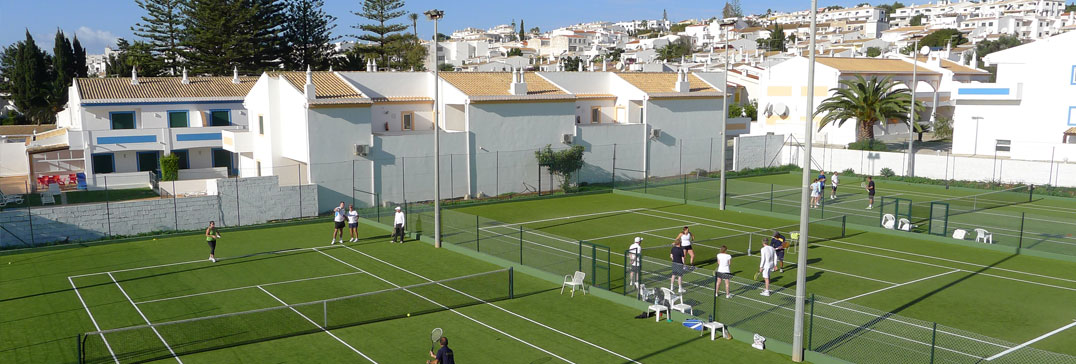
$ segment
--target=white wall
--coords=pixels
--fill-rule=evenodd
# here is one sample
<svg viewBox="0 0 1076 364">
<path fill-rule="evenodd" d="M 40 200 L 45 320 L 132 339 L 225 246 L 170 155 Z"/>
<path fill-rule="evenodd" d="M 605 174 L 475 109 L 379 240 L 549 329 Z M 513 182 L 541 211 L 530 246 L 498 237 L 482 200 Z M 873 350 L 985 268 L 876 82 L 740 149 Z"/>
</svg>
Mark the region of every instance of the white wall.
<svg viewBox="0 0 1076 364">
<path fill-rule="evenodd" d="M 309 109 L 309 137 L 307 141 L 311 158 L 317 158 L 310 165 L 310 182 L 318 185 L 319 211 L 328 211 L 341 201 L 351 201 L 353 188 L 361 188 L 365 190 L 372 188 L 368 182 L 364 185 L 356 181 L 371 181 L 371 167 L 359 168 L 355 161 L 361 157 L 356 156 L 354 144 L 371 144 L 371 132 L 369 108 L 344 108 L 328 107 Z M 352 163 L 356 163 L 353 176 Z"/>
<path fill-rule="evenodd" d="M 373 132 L 402 132 L 402 114 L 405 112 L 413 112 L 413 127 L 412 131 L 428 131 L 433 129 L 433 106 L 432 102 L 421 102 L 417 103 L 375 103 L 369 110 L 371 116 Z M 387 125 L 388 130 L 384 129 Z"/>
<path fill-rule="evenodd" d="M 21 176 L 29 175 L 29 166 L 24 143 L 12 143 L 0 142 L 0 177 Z"/>
<path fill-rule="evenodd" d="M 713 156 L 720 143 L 721 116 L 723 111 L 722 98 L 695 97 L 678 99 L 649 99 L 646 106 L 647 110 L 646 123 L 652 128 L 661 129 L 661 136 L 649 143 L 649 170 L 651 176 L 671 176 L 689 173 L 697 169 L 713 170 L 721 165 Z"/>
</svg>

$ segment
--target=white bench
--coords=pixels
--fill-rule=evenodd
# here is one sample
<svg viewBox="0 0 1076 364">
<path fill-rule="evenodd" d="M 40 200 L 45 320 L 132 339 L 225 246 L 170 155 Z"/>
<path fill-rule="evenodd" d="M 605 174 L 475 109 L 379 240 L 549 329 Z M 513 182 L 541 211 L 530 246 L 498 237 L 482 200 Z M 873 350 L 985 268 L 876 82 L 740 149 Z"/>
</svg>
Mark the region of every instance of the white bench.
<svg viewBox="0 0 1076 364">
<path fill-rule="evenodd" d="M 710 330 L 711 341 L 714 341 L 716 338 L 716 331 L 719 330 L 722 332 L 722 337 L 727 339 L 731 339 L 731 336 L 727 333 L 725 325 L 719 322 L 713 321 L 715 322 L 709 322 L 702 324 L 703 328 Z"/>
</svg>

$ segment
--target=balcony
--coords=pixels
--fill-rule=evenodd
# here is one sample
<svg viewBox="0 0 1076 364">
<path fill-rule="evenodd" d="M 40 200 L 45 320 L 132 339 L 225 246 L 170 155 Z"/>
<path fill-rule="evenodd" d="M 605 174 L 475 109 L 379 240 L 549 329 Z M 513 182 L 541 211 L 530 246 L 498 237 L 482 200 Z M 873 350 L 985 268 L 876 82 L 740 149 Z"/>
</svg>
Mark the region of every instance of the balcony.
<svg viewBox="0 0 1076 364">
<path fill-rule="evenodd" d="M 1009 83 L 1005 84 L 995 83 L 967 83 L 955 85 L 955 92 L 953 92 L 951 98 L 956 101 L 1017 101 L 1021 100 L 1022 94 L 1022 83 Z"/>
<path fill-rule="evenodd" d="M 223 130 L 221 133 L 220 145 L 226 150 L 235 153 L 252 153 L 254 148 L 253 144 L 255 135 L 249 130 Z"/>
<path fill-rule="evenodd" d="M 245 131 L 245 125 L 230 125 L 232 126 L 179 128 L 131 129 L 109 130 L 68 130 L 66 138 L 71 150 L 87 150 L 91 153 L 127 151 L 165 150 L 165 145 L 170 145 L 170 149 L 213 148 L 222 146 L 223 134 L 227 132 Z"/>
</svg>

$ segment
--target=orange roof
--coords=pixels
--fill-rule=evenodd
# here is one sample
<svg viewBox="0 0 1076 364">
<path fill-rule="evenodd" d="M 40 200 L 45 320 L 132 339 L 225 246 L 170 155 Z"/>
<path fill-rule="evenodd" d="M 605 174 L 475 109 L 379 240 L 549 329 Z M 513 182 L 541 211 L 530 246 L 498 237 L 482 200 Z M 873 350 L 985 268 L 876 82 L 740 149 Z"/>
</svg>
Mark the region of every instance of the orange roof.
<svg viewBox="0 0 1076 364">
<path fill-rule="evenodd" d="M 941 62 L 941 67 L 949 70 L 957 74 L 978 74 L 980 75 L 989 74 L 989 72 L 961 65 L 961 64 L 948 60 L 942 59 Z M 928 57 L 922 56 L 918 56 L 917 61 L 926 63 Z"/>
<path fill-rule="evenodd" d="M 363 98 L 363 96 L 334 73 L 325 71 L 312 72 L 311 80 L 315 87 L 315 93 L 316 99 L 352 99 Z M 274 72 L 269 76 L 285 78 L 294 87 L 300 91 L 304 90 L 306 77 L 306 73 L 301 71 L 293 71 L 289 72 Z"/>
<path fill-rule="evenodd" d="M 524 80 L 527 84 L 527 94 L 517 96 L 509 93 L 513 75 L 509 72 L 441 72 L 438 76 L 465 94 L 472 97 L 494 97 L 551 98 L 548 96 L 561 96 L 565 98 L 573 98 L 568 93 L 549 82 L 542 77 L 532 72 L 524 73 Z"/>
<path fill-rule="evenodd" d="M 685 93 L 675 92 L 674 88 L 677 78 L 677 73 L 671 72 L 633 72 L 629 73 L 617 73 L 618 76 L 642 91 L 652 96 L 656 95 L 663 96 L 685 96 Z M 689 74 L 689 93 L 694 94 L 719 95 L 720 92 L 712 87 L 694 74 Z"/>
<path fill-rule="evenodd" d="M 79 78 L 74 81 L 82 100 L 112 100 L 135 99 L 217 99 L 242 100 L 256 81 L 258 77 L 239 77 L 239 83 L 232 83 L 232 77 L 190 77 L 187 84 L 182 83 L 182 77 L 139 77 L 137 85 L 131 85 L 131 78 Z"/>
<path fill-rule="evenodd" d="M 913 71 L 913 65 L 909 62 L 898 59 L 855 58 L 835 57 L 817 57 L 816 62 L 836 69 L 843 73 L 854 73 L 875 74 L 884 73 L 911 74 Z M 938 75 L 937 73 L 922 69 L 916 71 L 921 75 Z"/>
</svg>

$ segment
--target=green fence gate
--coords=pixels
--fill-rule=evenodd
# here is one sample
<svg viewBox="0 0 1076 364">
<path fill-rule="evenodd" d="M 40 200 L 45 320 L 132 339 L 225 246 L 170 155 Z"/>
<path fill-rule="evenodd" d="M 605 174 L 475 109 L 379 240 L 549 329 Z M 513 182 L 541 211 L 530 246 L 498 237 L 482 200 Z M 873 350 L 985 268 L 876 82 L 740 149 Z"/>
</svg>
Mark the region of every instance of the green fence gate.
<svg viewBox="0 0 1076 364">
<path fill-rule="evenodd" d="M 898 228 L 898 222 L 902 217 L 912 222 L 912 201 L 908 199 L 889 197 L 881 196 L 881 207 L 879 210 L 879 225 L 882 221 L 884 215 L 888 213 L 893 215 L 895 217 L 894 228 Z"/>
<path fill-rule="evenodd" d="M 609 247 L 584 241 L 579 241 L 579 271 L 584 272 L 589 277 L 591 286 L 606 289 L 610 289 L 610 251 Z"/>
<path fill-rule="evenodd" d="M 947 236 L 948 226 L 949 204 L 942 202 L 931 202 L 930 209 L 930 214 L 928 226 L 928 234 L 943 236 Z"/>
</svg>

